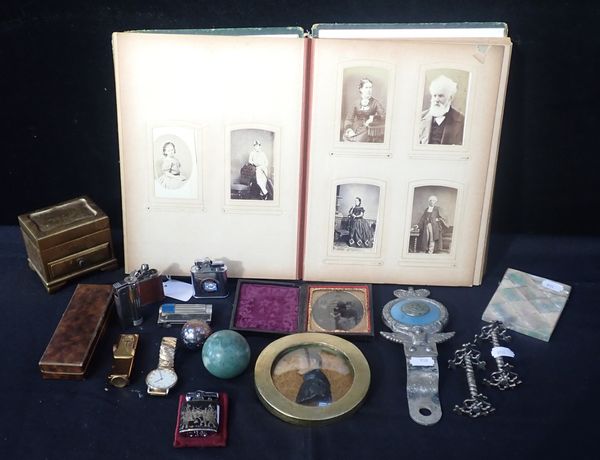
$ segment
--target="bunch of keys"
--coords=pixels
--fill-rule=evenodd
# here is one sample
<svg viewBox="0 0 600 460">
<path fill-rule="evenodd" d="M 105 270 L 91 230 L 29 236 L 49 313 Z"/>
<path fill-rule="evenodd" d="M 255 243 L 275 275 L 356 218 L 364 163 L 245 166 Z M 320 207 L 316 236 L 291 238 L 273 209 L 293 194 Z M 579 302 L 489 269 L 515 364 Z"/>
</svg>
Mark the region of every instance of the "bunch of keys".
<svg viewBox="0 0 600 460">
<path fill-rule="evenodd" d="M 181 408 L 178 430 L 179 434 L 186 437 L 204 437 L 218 433 L 220 422 L 220 414 L 219 393 L 199 390 L 186 393 L 185 400 Z"/>
</svg>

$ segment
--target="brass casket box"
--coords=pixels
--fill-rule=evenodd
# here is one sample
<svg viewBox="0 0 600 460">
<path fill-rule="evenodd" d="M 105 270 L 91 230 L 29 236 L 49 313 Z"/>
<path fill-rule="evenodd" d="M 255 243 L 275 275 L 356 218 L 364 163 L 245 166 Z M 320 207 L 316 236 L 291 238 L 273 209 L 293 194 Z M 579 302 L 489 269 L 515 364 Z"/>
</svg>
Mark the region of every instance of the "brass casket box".
<svg viewBox="0 0 600 460">
<path fill-rule="evenodd" d="M 69 280 L 94 270 L 117 268 L 117 262 L 114 253 L 108 216 L 88 198 L 84 196 L 69 201 L 21 215 L 18 218 L 26 249 L 30 268 L 38 274 L 49 293 L 53 292 L 60 288 Z"/>
</svg>

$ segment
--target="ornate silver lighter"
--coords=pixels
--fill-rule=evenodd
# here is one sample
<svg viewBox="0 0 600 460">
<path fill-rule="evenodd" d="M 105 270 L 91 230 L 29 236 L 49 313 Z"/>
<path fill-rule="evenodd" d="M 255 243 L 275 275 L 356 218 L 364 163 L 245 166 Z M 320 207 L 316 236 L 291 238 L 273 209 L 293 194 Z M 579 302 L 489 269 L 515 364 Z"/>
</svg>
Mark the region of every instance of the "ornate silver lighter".
<svg viewBox="0 0 600 460">
<path fill-rule="evenodd" d="M 407 375 L 407 393 L 409 412 L 412 419 L 416 422 L 423 425 L 432 425 L 440 420 L 442 413 L 438 392 L 439 369 L 437 361 L 437 343 L 449 340 L 455 332 L 440 333 L 448 319 L 448 313 L 444 305 L 428 297 L 430 293 L 427 289 L 409 290 L 400 289 L 393 292 L 396 298 L 385 305 L 382 313 L 383 321 L 393 332 L 382 331 L 381 335 L 388 340 L 403 344 L 406 357 Z"/>
<path fill-rule="evenodd" d="M 185 400 L 180 411 L 180 416 L 178 432 L 182 435 L 188 437 L 204 437 L 218 432 L 220 421 L 220 414 L 219 393 L 215 392 L 198 391 L 186 393 Z"/>
</svg>

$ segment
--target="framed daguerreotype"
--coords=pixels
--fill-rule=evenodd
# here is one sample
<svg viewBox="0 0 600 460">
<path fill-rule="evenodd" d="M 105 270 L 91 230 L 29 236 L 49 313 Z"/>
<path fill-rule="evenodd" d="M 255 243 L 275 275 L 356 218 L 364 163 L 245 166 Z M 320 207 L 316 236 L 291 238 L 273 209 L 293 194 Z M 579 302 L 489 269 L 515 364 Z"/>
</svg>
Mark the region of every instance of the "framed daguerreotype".
<svg viewBox="0 0 600 460">
<path fill-rule="evenodd" d="M 301 332 L 321 332 L 345 336 L 353 336 L 369 338 L 373 336 L 373 327 L 371 297 L 371 284 L 306 284 L 300 283 L 252 280 L 238 280 L 230 324 L 231 329 L 243 332 L 286 334 Z"/>
<path fill-rule="evenodd" d="M 341 335 L 373 335 L 371 300 L 370 285 L 356 285 L 352 286 L 344 285 L 307 285 L 307 307 L 306 311 L 307 323 L 306 332 L 326 332 Z"/>
<path fill-rule="evenodd" d="M 389 143 L 391 131 L 391 102 L 393 98 L 393 68 L 391 64 L 380 61 L 352 61 L 340 64 L 338 80 L 338 99 L 339 115 L 336 122 L 335 154 L 368 155 L 389 153 Z"/>
<path fill-rule="evenodd" d="M 316 424 L 330 422 L 352 413 L 358 408 L 366 395 L 370 384 L 370 371 L 368 363 L 360 350 L 353 344 L 341 338 L 327 334 L 309 333 L 301 333 L 284 337 L 275 341 L 266 347 L 258 357 L 255 367 L 255 386 L 260 400 L 272 414 L 287 422 L 297 424 Z"/>
</svg>

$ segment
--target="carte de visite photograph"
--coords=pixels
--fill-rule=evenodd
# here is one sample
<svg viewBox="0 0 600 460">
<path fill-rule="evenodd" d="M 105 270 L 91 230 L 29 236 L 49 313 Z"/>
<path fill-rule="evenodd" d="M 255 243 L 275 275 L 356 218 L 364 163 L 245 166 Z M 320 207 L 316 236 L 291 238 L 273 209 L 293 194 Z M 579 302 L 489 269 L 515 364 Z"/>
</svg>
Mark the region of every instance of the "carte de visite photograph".
<svg viewBox="0 0 600 460">
<path fill-rule="evenodd" d="M 458 190 L 451 187 L 435 185 L 421 186 L 414 188 L 411 218 L 408 252 L 429 255 L 450 254 L 453 242 L 453 232 L 455 225 L 456 206 Z"/>
<path fill-rule="evenodd" d="M 371 252 L 376 246 L 376 241 L 381 190 L 378 185 L 363 183 L 345 183 L 336 186 L 334 228 L 332 242 L 334 251 L 346 251 L 358 253 L 363 252 Z"/>
<path fill-rule="evenodd" d="M 275 132 L 270 130 L 253 128 L 230 130 L 229 148 L 230 168 L 230 200 L 244 200 L 273 202 L 275 195 L 275 188 L 279 185 L 275 183 Z"/>
<path fill-rule="evenodd" d="M 368 285 L 345 286 L 327 285 L 309 285 L 307 295 L 307 324 L 306 331 L 311 332 L 325 332 L 335 334 L 372 334 L 372 315 L 370 301 L 370 290 Z"/>
<path fill-rule="evenodd" d="M 371 66 L 353 66 L 342 68 L 342 76 L 340 104 L 340 127 L 338 141 L 348 146 L 364 143 L 377 145 L 385 142 L 389 123 L 387 115 L 389 111 L 388 102 L 390 90 L 390 69 Z"/>
<path fill-rule="evenodd" d="M 192 127 L 174 126 L 152 127 L 152 175 L 154 198 L 181 199 L 199 199 L 198 159 L 196 130 Z"/>
<path fill-rule="evenodd" d="M 424 84 L 421 107 L 421 112 L 418 119 L 418 144 L 428 145 L 463 146 L 464 142 L 465 124 L 470 78 L 470 73 L 464 70 L 447 68 L 427 69 L 424 75 Z"/>
</svg>

